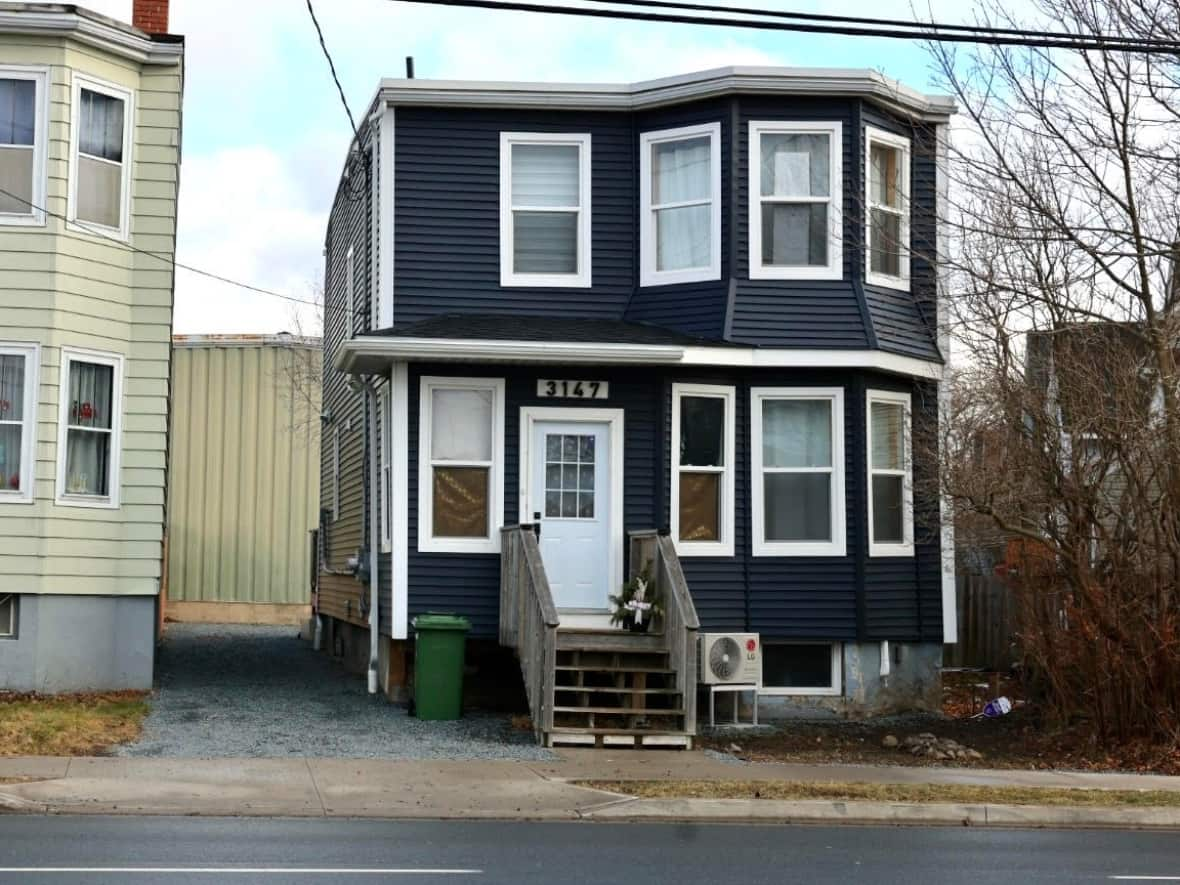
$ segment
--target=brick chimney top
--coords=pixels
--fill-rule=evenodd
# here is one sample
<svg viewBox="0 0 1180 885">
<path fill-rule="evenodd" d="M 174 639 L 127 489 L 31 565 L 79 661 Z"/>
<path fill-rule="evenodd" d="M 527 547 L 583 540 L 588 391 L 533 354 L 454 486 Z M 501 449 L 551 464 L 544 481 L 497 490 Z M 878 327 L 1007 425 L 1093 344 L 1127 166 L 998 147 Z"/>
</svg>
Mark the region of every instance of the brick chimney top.
<svg viewBox="0 0 1180 885">
<path fill-rule="evenodd" d="M 151 34 L 168 34 L 169 12 L 169 0 L 133 0 L 132 15 L 132 26 Z"/>
</svg>

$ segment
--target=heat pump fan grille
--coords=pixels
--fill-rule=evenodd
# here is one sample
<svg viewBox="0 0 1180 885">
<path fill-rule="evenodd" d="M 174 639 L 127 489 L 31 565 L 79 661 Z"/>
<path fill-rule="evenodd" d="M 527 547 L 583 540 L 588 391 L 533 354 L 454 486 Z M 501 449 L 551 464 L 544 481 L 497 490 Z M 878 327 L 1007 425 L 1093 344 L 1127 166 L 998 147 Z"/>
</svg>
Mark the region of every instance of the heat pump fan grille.
<svg viewBox="0 0 1180 885">
<path fill-rule="evenodd" d="M 731 680 L 737 674 L 741 661 L 741 650 L 739 644 L 732 637 L 722 637 L 713 643 L 709 651 L 709 663 L 710 671 L 719 679 L 724 681 Z"/>
</svg>

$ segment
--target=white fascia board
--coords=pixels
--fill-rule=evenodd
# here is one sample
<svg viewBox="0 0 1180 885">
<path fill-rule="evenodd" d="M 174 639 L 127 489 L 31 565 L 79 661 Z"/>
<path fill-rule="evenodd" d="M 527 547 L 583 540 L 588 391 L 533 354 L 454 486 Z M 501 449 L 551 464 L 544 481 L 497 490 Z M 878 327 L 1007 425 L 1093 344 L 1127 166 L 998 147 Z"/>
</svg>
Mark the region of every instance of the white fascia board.
<svg viewBox="0 0 1180 885">
<path fill-rule="evenodd" d="M 550 109 L 643 110 L 737 93 L 870 98 L 894 110 L 918 119 L 944 121 L 956 112 L 955 102 L 947 95 L 925 95 L 870 69 L 841 69 L 734 66 L 627 84 L 382 79 L 372 106 L 382 102 L 395 105 L 473 106 L 515 108 L 536 107 Z"/>
<path fill-rule="evenodd" d="M 781 348 L 736 348 L 700 346 L 686 348 L 682 364 L 698 366 L 720 366 L 782 368 L 849 368 L 868 369 L 932 380 L 941 380 L 944 366 L 938 363 L 876 350 L 836 350 Z"/>
<path fill-rule="evenodd" d="M 85 44 L 97 47 L 141 63 L 173 65 L 179 62 L 184 52 L 184 44 L 180 42 L 159 42 L 112 19 L 56 9 L 41 10 L 35 9 L 0 10 L 0 33 L 11 33 L 69 37 Z"/>
</svg>

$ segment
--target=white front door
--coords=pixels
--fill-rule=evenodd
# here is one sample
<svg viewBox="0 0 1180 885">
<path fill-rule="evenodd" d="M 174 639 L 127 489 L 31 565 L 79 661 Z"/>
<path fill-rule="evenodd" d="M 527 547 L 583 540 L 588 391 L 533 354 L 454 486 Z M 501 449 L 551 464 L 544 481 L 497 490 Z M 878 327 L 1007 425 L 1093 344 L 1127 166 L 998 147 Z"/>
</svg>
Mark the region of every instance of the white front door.
<svg viewBox="0 0 1180 885">
<path fill-rule="evenodd" d="M 600 615 L 608 611 L 611 588 L 612 558 L 611 443 L 610 423 L 603 421 L 538 420 L 533 423 L 530 444 L 529 516 L 541 522 L 540 549 L 554 602 L 560 611 Z"/>
</svg>

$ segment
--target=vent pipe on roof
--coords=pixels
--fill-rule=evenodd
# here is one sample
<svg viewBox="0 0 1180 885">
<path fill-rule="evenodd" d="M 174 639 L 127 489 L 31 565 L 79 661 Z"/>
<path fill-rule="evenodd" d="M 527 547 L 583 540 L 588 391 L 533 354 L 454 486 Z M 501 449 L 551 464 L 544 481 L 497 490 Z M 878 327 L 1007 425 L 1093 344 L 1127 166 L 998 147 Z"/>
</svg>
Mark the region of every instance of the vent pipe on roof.
<svg viewBox="0 0 1180 885">
<path fill-rule="evenodd" d="M 406 56 L 405 60 L 406 68 L 406 79 L 414 79 L 415 76 L 414 71 L 414 60 L 413 56 Z"/>
</svg>

